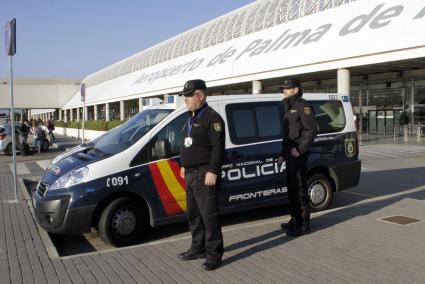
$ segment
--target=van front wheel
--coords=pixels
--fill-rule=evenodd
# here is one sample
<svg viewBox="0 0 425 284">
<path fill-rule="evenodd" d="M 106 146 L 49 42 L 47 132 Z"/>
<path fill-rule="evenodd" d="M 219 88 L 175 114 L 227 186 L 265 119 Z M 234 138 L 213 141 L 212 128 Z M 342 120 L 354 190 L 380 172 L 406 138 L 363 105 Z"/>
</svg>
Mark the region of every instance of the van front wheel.
<svg viewBox="0 0 425 284">
<path fill-rule="evenodd" d="M 134 244 L 141 239 L 143 233 L 147 227 L 146 215 L 145 215 L 141 205 L 127 197 L 123 197 L 113 201 L 106 207 L 101 216 L 99 223 L 99 233 L 102 239 L 107 243 L 117 247 L 126 246 Z"/>
<path fill-rule="evenodd" d="M 331 183 L 328 177 L 323 174 L 320 173 L 312 175 L 308 180 L 307 183 L 308 192 L 310 203 L 311 208 L 315 211 L 320 211 L 324 210 L 328 208 L 332 200 L 333 196 L 333 188 Z"/>
</svg>

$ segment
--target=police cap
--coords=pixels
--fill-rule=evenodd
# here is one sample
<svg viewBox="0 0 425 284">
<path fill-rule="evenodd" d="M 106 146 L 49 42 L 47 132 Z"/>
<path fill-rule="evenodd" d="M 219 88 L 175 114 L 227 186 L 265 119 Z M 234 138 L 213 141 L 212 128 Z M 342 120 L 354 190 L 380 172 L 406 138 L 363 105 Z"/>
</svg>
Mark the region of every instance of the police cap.
<svg viewBox="0 0 425 284">
<path fill-rule="evenodd" d="M 194 94 L 193 92 L 196 90 L 206 90 L 207 88 L 205 83 L 206 82 L 200 79 L 196 79 L 194 80 L 190 80 L 185 83 L 183 90 L 179 95 L 179 96 L 183 95 L 184 96 L 193 96 Z"/>
<path fill-rule="evenodd" d="M 296 88 L 301 88 L 301 84 L 297 79 L 293 78 L 288 78 L 290 79 L 285 80 L 284 84 L 280 87 L 281 90 L 285 89 Z"/>
</svg>

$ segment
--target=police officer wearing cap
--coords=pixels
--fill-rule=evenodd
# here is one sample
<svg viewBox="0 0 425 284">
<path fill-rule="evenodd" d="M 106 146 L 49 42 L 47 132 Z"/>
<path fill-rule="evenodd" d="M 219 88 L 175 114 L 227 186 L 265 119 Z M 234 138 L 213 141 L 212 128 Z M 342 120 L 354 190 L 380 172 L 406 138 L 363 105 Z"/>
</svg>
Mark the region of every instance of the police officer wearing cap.
<svg viewBox="0 0 425 284">
<path fill-rule="evenodd" d="M 182 129 L 182 139 L 180 147 L 181 163 L 181 176 L 185 179 L 186 187 L 187 218 L 192 237 L 192 242 L 189 250 L 178 255 L 179 259 L 184 261 L 196 259 L 207 258 L 202 267 L 206 270 L 215 270 L 221 263 L 223 252 L 223 237 L 219 220 L 218 203 L 218 189 L 221 167 L 224 159 L 225 143 L 225 135 L 224 122 L 220 115 L 207 105 L 207 89 L 204 80 L 191 80 L 186 82 L 182 94 L 189 113 L 187 121 Z"/>
<path fill-rule="evenodd" d="M 309 103 L 304 100 L 300 82 L 296 78 L 287 79 L 281 89 L 283 89 L 285 113 L 283 119 L 283 139 L 281 155 L 278 160 L 281 163 L 286 160 L 286 170 L 288 193 L 290 205 L 291 220 L 287 223 L 283 223 L 281 226 L 288 236 L 299 236 L 309 232 L 310 212 L 309 197 L 307 191 L 306 178 L 307 180 L 307 162 L 309 153 L 309 149 L 312 144 L 317 133 L 317 124 L 313 109 Z"/>
</svg>

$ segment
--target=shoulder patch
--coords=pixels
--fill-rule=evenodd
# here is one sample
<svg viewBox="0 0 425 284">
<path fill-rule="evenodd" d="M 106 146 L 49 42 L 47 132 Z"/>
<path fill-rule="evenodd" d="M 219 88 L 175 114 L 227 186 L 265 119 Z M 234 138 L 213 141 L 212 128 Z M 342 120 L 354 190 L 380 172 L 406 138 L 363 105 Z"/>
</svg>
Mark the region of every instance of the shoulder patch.
<svg viewBox="0 0 425 284">
<path fill-rule="evenodd" d="M 304 112 L 306 115 L 310 115 L 311 113 L 311 107 L 309 106 L 304 106 Z"/>
<path fill-rule="evenodd" d="M 220 122 L 216 122 L 212 125 L 214 126 L 214 130 L 217 132 L 221 132 L 222 128 L 222 127 Z"/>
</svg>

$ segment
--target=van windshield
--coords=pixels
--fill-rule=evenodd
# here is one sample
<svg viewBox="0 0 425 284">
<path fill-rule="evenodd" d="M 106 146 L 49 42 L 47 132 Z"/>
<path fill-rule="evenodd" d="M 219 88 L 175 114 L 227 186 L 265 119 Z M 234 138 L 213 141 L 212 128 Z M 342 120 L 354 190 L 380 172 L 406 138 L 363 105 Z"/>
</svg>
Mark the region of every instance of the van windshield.
<svg viewBox="0 0 425 284">
<path fill-rule="evenodd" d="M 90 147 L 107 155 L 114 155 L 126 149 L 135 143 L 157 124 L 172 112 L 172 110 L 166 109 L 148 109 L 136 115 L 123 124 L 107 132 L 98 138 L 92 141 L 94 146 Z"/>
</svg>

